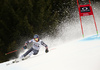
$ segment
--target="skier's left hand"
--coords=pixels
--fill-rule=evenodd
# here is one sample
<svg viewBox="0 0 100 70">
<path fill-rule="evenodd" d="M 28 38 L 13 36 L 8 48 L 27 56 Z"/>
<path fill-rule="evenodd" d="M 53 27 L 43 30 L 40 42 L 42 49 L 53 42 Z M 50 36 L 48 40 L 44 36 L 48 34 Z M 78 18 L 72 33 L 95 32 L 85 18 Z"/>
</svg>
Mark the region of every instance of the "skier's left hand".
<svg viewBox="0 0 100 70">
<path fill-rule="evenodd" d="M 45 51 L 47 54 L 49 51 L 47 47 Z"/>
</svg>

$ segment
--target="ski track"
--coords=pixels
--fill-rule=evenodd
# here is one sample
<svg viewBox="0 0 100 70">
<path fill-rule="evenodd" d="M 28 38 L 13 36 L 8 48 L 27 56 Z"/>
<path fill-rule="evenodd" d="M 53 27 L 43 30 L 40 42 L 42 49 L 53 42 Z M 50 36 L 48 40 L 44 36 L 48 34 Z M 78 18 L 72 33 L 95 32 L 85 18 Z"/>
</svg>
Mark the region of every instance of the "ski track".
<svg viewBox="0 0 100 70">
<path fill-rule="evenodd" d="M 99 36 L 97 40 L 97 37 L 95 40 L 91 40 L 91 41 L 86 39 L 75 41 L 67 43 L 62 46 L 59 45 L 59 47 L 53 48 L 53 47 L 49 49 L 52 49 L 49 53 L 39 52 L 39 54 L 35 56 L 33 56 L 30 58 L 25 60 L 18 63 L 15 63 L 11 65 L 5 66 L 7 65 L 5 64 L 9 62 L 6 62 L 0 64 L 0 70 L 100 70 L 100 65 L 99 67 L 100 63 L 100 38 Z M 91 37 L 86 37 L 89 38 Z M 10 62 L 12 61 L 8 61 Z"/>
</svg>

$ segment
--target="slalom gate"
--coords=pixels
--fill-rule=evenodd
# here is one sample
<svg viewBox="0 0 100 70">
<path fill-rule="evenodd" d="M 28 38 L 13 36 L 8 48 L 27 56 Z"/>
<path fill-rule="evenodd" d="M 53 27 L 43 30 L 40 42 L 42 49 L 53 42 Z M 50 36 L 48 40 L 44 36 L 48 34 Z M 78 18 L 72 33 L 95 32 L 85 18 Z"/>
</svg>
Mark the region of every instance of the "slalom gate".
<svg viewBox="0 0 100 70">
<path fill-rule="evenodd" d="M 83 5 L 79 5 L 79 1 L 77 0 L 78 9 L 79 11 L 79 15 L 81 27 L 83 38 L 84 36 L 84 35 L 82 23 L 81 17 L 84 16 L 88 16 L 93 15 L 94 22 L 96 30 L 97 35 L 98 35 L 98 31 L 95 19 L 92 8 L 91 3 L 91 1 L 89 0 L 89 4 Z"/>
</svg>

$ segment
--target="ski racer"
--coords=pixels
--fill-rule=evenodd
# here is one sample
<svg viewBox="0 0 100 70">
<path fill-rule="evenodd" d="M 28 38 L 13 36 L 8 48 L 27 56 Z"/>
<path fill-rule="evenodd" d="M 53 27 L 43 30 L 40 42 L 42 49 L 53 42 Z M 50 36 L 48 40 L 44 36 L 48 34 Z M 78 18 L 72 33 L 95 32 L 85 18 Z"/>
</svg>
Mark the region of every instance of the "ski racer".
<svg viewBox="0 0 100 70">
<path fill-rule="evenodd" d="M 33 55 L 37 55 L 39 51 L 40 47 L 40 45 L 42 45 L 46 48 L 45 51 L 47 54 L 49 52 L 48 47 L 43 41 L 39 39 L 39 35 L 35 34 L 33 39 L 30 40 L 26 42 L 23 48 L 26 49 L 28 44 L 32 42 L 33 44 L 33 46 L 25 53 L 18 59 L 22 59 L 21 60 L 23 59 L 28 55 L 29 58 L 33 53 Z"/>
</svg>

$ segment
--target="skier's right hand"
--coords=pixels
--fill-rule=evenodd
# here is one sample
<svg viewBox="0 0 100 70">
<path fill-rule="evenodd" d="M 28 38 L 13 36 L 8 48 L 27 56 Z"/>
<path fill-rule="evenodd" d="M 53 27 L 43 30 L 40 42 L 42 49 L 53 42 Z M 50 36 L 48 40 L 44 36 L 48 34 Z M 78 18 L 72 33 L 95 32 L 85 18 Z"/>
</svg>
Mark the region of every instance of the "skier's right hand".
<svg viewBox="0 0 100 70">
<path fill-rule="evenodd" d="M 26 45 L 22 48 L 26 49 L 28 47 Z"/>
</svg>

